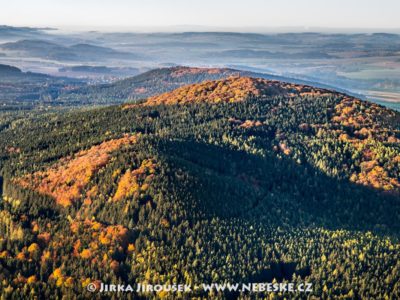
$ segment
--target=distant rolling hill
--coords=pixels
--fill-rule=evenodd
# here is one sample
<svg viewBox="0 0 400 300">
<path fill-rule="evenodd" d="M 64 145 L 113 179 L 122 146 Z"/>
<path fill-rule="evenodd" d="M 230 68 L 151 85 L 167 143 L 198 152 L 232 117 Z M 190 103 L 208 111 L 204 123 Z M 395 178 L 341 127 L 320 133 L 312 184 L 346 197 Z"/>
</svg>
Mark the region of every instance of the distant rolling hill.
<svg viewBox="0 0 400 300">
<path fill-rule="evenodd" d="M 217 68 L 213 69 L 201 68 L 179 67 L 171 67 L 152 70 L 130 78 L 125 79 L 109 84 L 94 85 L 80 88 L 61 95 L 59 100 L 68 103 L 75 101 L 79 101 L 98 104 L 103 104 L 122 103 L 131 100 L 136 100 L 141 99 L 164 92 L 170 91 L 186 84 L 197 83 L 206 80 L 224 78 L 237 73 L 237 71 L 228 69 Z"/>
<path fill-rule="evenodd" d="M 65 77 L 56 77 L 43 74 L 27 72 L 19 72 L 9 73 L 10 70 L 18 71 L 9 66 L 3 65 L 3 69 L 0 69 L 0 77 L 3 88 L 0 92 L 0 97 L 8 103 L 12 101 L 14 106 L 20 104 L 24 106 L 34 107 L 38 105 L 76 107 L 90 105 L 106 105 L 124 103 L 130 101 L 136 101 L 151 96 L 170 91 L 188 84 L 198 83 L 203 81 L 239 76 L 246 76 L 281 81 L 294 84 L 310 85 L 325 89 L 335 90 L 330 86 L 297 79 L 244 70 L 239 70 L 231 68 L 204 68 L 184 67 L 180 66 L 156 69 L 108 84 L 87 85 L 85 80 Z M 124 76 L 140 71 L 132 68 L 110 68 L 95 66 L 80 65 L 62 68 L 59 71 L 69 76 L 79 74 L 87 76 L 100 76 L 107 75 Z M 348 93 L 347 91 L 335 89 L 341 92 Z"/>
<path fill-rule="evenodd" d="M 4 40 L 7 41 L 12 41 L 17 40 L 23 38 L 34 38 L 46 36 L 45 30 L 51 30 L 51 28 L 45 28 L 23 27 L 17 27 L 2 25 L 0 25 L 0 41 Z"/>
<path fill-rule="evenodd" d="M 8 65 L 0 64 L 0 76 L 4 77 L 7 76 L 13 76 L 20 75 L 22 73 L 21 69 L 18 68 L 13 66 Z"/>
<path fill-rule="evenodd" d="M 59 69 L 60 72 L 72 72 L 91 73 L 97 73 L 104 74 L 111 73 L 113 70 L 114 69 L 109 67 L 103 66 L 93 66 L 79 65 L 81 66 L 64 67 Z"/>
<path fill-rule="evenodd" d="M 240 59 L 302 59 L 330 59 L 335 57 L 328 54 L 321 51 L 321 52 L 316 51 L 295 53 L 277 52 L 266 51 L 260 50 L 250 50 L 246 49 L 240 50 L 234 49 L 236 50 L 228 50 L 217 52 L 211 52 L 206 54 L 209 56 L 221 58 Z"/>
<path fill-rule="evenodd" d="M 69 46 L 60 45 L 56 43 L 44 40 L 21 40 L 14 42 L 0 44 L 0 49 L 7 51 L 11 51 L 18 56 L 18 53 L 24 57 L 35 57 L 52 60 L 65 61 L 96 60 L 115 58 L 126 59 L 136 59 L 139 57 L 135 54 L 117 51 L 113 49 L 89 44 L 77 44 Z"/>
<path fill-rule="evenodd" d="M 199 83 L 205 80 L 214 80 L 238 75 L 262 78 L 272 80 L 276 80 L 299 84 L 306 84 L 328 89 L 335 89 L 330 86 L 297 79 L 249 71 L 240 70 L 229 68 L 201 68 L 178 66 L 152 70 L 136 76 L 118 81 L 110 84 L 105 84 L 89 86 L 70 91 L 60 96 L 58 100 L 62 102 L 69 103 L 80 102 L 90 104 L 111 104 L 122 103 L 128 101 L 137 100 L 172 90 L 187 84 Z"/>
<path fill-rule="evenodd" d="M 19 68 L 12 66 L 0 64 L 0 100 L 2 105 L 1 110 L 16 110 L 29 108 L 29 109 L 45 103 L 48 105 L 56 105 L 56 102 L 54 101 L 63 90 L 75 88 L 82 86 L 86 83 L 82 80 L 63 77 L 54 77 L 49 75 L 38 73 L 28 72 L 24 72 Z"/>
<path fill-rule="evenodd" d="M 98 65 L 94 66 L 90 65 L 77 65 L 73 66 L 67 66 L 59 68 L 59 72 L 68 76 L 85 76 L 89 77 L 104 76 L 113 76 L 118 77 L 123 76 L 127 77 L 128 76 L 132 76 L 136 75 L 140 73 L 140 69 L 131 67 L 110 67 Z"/>
</svg>

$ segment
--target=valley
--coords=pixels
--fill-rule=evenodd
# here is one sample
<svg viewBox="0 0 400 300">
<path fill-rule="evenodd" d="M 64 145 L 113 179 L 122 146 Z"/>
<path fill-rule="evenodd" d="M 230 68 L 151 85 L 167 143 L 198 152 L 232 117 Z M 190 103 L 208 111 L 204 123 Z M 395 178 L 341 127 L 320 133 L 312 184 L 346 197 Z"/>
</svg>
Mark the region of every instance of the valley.
<svg viewBox="0 0 400 300">
<path fill-rule="evenodd" d="M 398 79 L 400 39 L 397 33 L 331 33 L 307 32 L 271 33 L 209 32 L 170 32 L 150 33 L 83 31 L 78 32 L 44 28 L 24 28 L 0 26 L 0 64 L 16 66 L 25 71 L 48 74 L 59 77 L 71 77 L 97 83 L 111 83 L 117 80 L 134 76 L 152 69 L 176 66 L 231 68 L 256 72 L 311 82 L 315 85 L 326 85 L 338 90 L 346 90 L 353 93 L 364 90 L 366 95 L 371 91 L 380 90 L 385 93 L 398 92 L 400 84 Z M 377 95 L 369 99 L 386 105 L 386 99 Z"/>
</svg>

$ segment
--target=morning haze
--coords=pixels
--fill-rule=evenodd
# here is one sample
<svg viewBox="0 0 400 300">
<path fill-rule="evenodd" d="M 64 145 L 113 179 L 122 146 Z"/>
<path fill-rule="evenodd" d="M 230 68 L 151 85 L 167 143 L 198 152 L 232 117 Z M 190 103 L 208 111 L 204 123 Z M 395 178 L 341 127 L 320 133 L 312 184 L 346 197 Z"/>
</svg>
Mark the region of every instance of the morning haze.
<svg viewBox="0 0 400 300">
<path fill-rule="evenodd" d="M 0 19 L 2 23 L 11 25 L 50 26 L 69 28 L 89 28 L 139 29 L 144 27 L 157 28 L 168 26 L 185 25 L 206 26 L 210 28 L 234 28 L 247 27 L 251 29 L 287 27 L 354 28 L 385 28 L 389 29 L 400 28 L 400 21 L 398 14 L 400 7 L 399 1 L 393 0 L 340 0 L 332 1 L 304 0 L 300 1 L 292 0 L 273 1 L 269 0 L 230 1 L 226 0 L 215 1 L 209 0 L 199 1 L 177 0 L 168 1 L 156 0 L 143 1 L 133 0 L 117 0 L 111 1 L 79 0 L 64 1 L 56 0 L 41 0 L 37 1 L 21 0 L 3 1 L 0 13 Z"/>
</svg>

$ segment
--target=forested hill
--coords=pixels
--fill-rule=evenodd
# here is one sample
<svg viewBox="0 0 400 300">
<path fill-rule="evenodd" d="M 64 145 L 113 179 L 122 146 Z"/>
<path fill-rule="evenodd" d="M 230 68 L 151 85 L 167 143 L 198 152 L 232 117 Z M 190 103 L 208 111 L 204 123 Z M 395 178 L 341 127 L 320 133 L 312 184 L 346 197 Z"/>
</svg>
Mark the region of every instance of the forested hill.
<svg viewBox="0 0 400 300">
<path fill-rule="evenodd" d="M 62 93 L 69 89 L 74 89 L 87 83 L 81 80 L 61 77 L 56 77 L 45 74 L 29 72 L 24 72 L 20 69 L 16 67 L 8 65 L 0 64 L 0 99 L 1 103 L 0 112 L 4 112 L 13 111 L 36 108 L 40 106 L 60 105 L 55 99 Z"/>
<path fill-rule="evenodd" d="M 4 185 L 0 216 L 0 289 L 2 296 L 17 299 L 36 297 L 40 299 L 93 297 L 85 288 L 90 283 L 183 283 L 190 284 L 234 282 L 311 282 L 314 290 L 309 294 L 273 294 L 274 298 L 373 299 L 400 299 L 400 226 L 399 176 L 400 172 L 400 113 L 326 89 L 234 75 L 182 87 L 137 103 L 59 114 L 22 121 L 0 132 L 0 164 Z M 134 294 L 147 298 L 203 297 L 213 299 L 246 298 L 238 293 L 194 291 L 185 295 L 162 293 Z M 165 81 L 163 77 L 144 80 L 150 90 L 151 82 Z M 252 294 L 260 299 L 271 295 Z"/>
<path fill-rule="evenodd" d="M 13 74 L 18 74 L 22 72 L 19 68 L 12 66 L 8 65 L 0 64 L 0 76 L 8 75 Z"/>
<path fill-rule="evenodd" d="M 43 108 L 73 108 L 87 106 L 94 106 L 118 104 L 143 99 L 176 89 L 185 85 L 198 83 L 208 80 L 216 80 L 236 76 L 259 77 L 270 80 L 277 80 L 300 84 L 311 84 L 301 80 L 245 71 L 223 68 L 214 68 L 176 67 L 156 69 L 131 77 L 106 84 L 89 84 L 83 79 L 78 79 L 63 77 L 57 77 L 39 73 L 23 72 L 18 68 L 6 65 L 0 65 L 0 100 L 4 102 L 1 111 L 8 111 L 20 108 L 28 109 Z M 332 87 L 321 85 L 317 85 L 322 88 L 332 89 Z"/>
<path fill-rule="evenodd" d="M 171 67 L 152 70 L 144 73 L 109 84 L 104 84 L 88 86 L 73 90 L 60 96 L 57 100 L 70 104 L 76 102 L 82 104 L 117 104 L 132 100 L 144 99 L 150 96 L 173 90 L 184 85 L 202 82 L 205 80 L 213 80 L 228 77 L 239 72 L 231 69 L 217 68 L 209 68 Z"/>
<path fill-rule="evenodd" d="M 316 84 L 297 79 L 288 78 L 272 75 L 232 69 L 226 68 L 198 68 L 194 67 L 176 66 L 178 67 L 163 68 L 152 70 L 136 76 L 117 81 L 113 83 L 87 86 L 68 91 L 58 97 L 57 101 L 67 105 L 108 104 L 118 104 L 131 100 L 137 100 L 164 93 L 189 84 L 194 84 L 202 82 L 206 80 L 216 80 L 236 76 L 258 77 L 270 80 L 276 80 L 289 82 L 299 84 Z M 333 89 L 331 87 L 319 84 L 320 88 Z"/>
<path fill-rule="evenodd" d="M 279 96 L 290 97 L 312 95 L 310 96 L 335 95 L 333 92 L 308 86 L 294 84 L 268 80 L 259 78 L 243 77 L 238 75 L 223 79 L 212 81 L 204 81 L 204 83 L 188 85 L 166 93 L 148 98 L 145 104 L 148 105 L 173 104 L 196 103 L 202 102 L 213 103 L 227 102 L 230 103 L 248 100 L 256 97 L 260 100 L 267 99 L 272 96 Z"/>
</svg>

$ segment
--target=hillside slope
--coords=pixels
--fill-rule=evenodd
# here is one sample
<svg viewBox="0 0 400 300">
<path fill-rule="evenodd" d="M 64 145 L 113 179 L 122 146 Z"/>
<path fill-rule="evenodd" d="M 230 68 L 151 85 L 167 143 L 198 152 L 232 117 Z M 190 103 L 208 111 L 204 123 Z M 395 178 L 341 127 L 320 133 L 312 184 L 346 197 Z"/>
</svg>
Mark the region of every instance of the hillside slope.
<svg viewBox="0 0 400 300">
<path fill-rule="evenodd" d="M 3 274 L 0 283 L 2 294 L 23 298 L 33 293 L 40 298 L 94 296 L 84 289 L 90 283 L 183 283 L 190 284 L 234 282 L 311 282 L 314 290 L 306 297 L 334 298 L 399 298 L 400 245 L 399 241 L 400 207 L 399 197 L 400 151 L 400 113 L 329 90 L 246 77 L 231 77 L 182 87 L 168 93 L 152 97 L 145 102 L 71 113 L 35 120 L 0 132 L 0 165 L 4 186 L 0 215 L 0 266 Z M 249 294 L 234 292 L 206 292 L 197 290 L 182 296 L 196 296 L 216 299 L 245 298 Z M 173 293 L 138 293 L 133 296 L 149 298 L 177 298 Z M 276 298 L 304 299 L 305 294 L 275 293 Z M 270 296 L 259 293 L 256 297 Z"/>
<path fill-rule="evenodd" d="M 66 62 L 87 60 L 87 59 L 99 61 L 112 58 L 127 58 L 136 59 L 139 57 L 132 53 L 120 52 L 110 48 L 98 46 L 90 44 L 77 44 L 69 46 L 65 46 L 48 40 L 24 39 L 15 42 L 11 42 L 0 44 L 0 49 L 9 52 L 18 57 L 31 57 L 40 58 L 48 60 L 66 61 Z"/>
<path fill-rule="evenodd" d="M 201 102 L 215 103 L 224 102 L 237 102 L 246 100 L 257 97 L 260 99 L 278 95 L 288 97 L 312 95 L 312 96 L 328 94 L 332 94 L 332 92 L 307 86 L 298 85 L 294 84 L 257 78 L 235 76 L 214 81 L 208 81 L 198 84 L 194 84 L 182 87 L 170 92 L 148 98 L 144 105 L 177 104 L 181 104 Z"/>
<path fill-rule="evenodd" d="M 13 67 L 5 65 L 0 66 L 0 100 L 5 101 L 7 105 L 1 109 L 6 110 L 12 110 L 16 107 L 21 106 L 28 108 L 52 107 L 56 109 L 62 107 L 73 108 L 85 106 L 118 104 L 133 101 L 141 100 L 182 87 L 189 84 L 194 84 L 209 80 L 217 80 L 236 76 L 264 78 L 268 80 L 289 82 L 293 84 L 308 85 L 313 84 L 301 80 L 239 70 L 224 68 L 210 68 L 176 67 L 152 70 L 138 75 L 107 84 L 99 84 L 89 85 L 85 80 L 65 77 L 56 77 L 43 74 L 27 72 L 17 72 L 17 68 L 10 72 Z M 107 69 L 99 67 L 81 66 L 76 66 L 69 68 L 62 68 L 61 71 L 74 72 L 95 72 L 99 70 L 112 72 L 116 70 L 119 72 L 124 69 Z M 332 89 L 332 86 L 318 85 L 322 89 Z M 78 49 L 86 45 L 78 45 Z M 136 71 L 129 68 L 130 73 Z"/>
<path fill-rule="evenodd" d="M 213 80 L 228 77 L 235 74 L 236 70 L 223 69 L 191 68 L 187 67 L 174 67 L 170 68 L 164 68 L 152 70 L 139 75 L 118 81 L 114 83 L 84 87 L 71 91 L 60 96 L 58 100 L 68 103 L 79 101 L 84 103 L 111 104 L 116 104 L 125 102 L 128 100 L 137 100 L 142 99 L 175 89 L 184 85 L 202 82 L 205 80 Z"/>
<path fill-rule="evenodd" d="M 116 104 L 123 103 L 129 100 L 138 100 L 168 92 L 186 85 L 200 83 L 207 80 L 217 80 L 227 78 L 233 76 L 254 77 L 278 81 L 285 81 L 302 85 L 311 84 L 313 83 L 291 78 L 287 78 L 266 74 L 237 70 L 229 68 L 202 68 L 178 66 L 178 67 L 155 69 L 133 77 L 125 79 L 109 84 L 96 85 L 84 87 L 69 91 L 61 95 L 57 100 L 70 105 L 74 103 L 87 104 Z M 319 85 L 320 88 L 331 89 L 331 87 L 323 85 Z"/>
<path fill-rule="evenodd" d="M 54 99 L 65 90 L 76 88 L 84 85 L 86 83 L 82 80 L 63 77 L 56 77 L 39 73 L 25 72 L 13 66 L 0 64 L 0 100 L 2 105 L 0 111 L 11 111 L 21 109 L 37 107 L 41 105 L 57 105 L 57 103 Z"/>
</svg>

